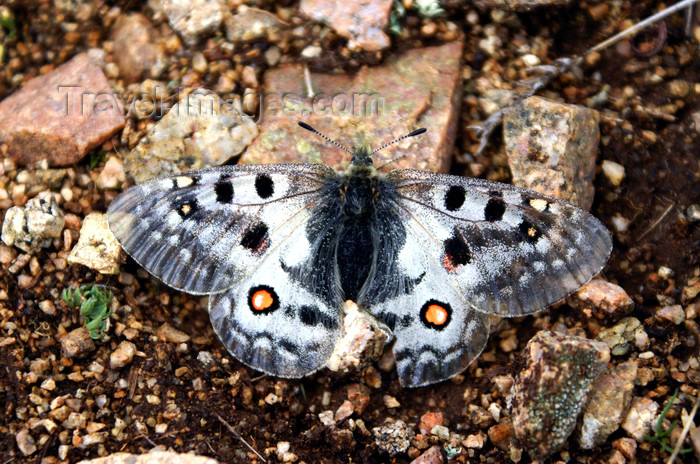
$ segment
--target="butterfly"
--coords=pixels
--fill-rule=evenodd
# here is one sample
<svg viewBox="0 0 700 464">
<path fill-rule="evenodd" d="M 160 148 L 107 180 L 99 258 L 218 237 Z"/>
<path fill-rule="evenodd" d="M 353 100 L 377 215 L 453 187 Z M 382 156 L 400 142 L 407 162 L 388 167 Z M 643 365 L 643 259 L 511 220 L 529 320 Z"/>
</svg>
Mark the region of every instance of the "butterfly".
<svg viewBox="0 0 700 464">
<path fill-rule="evenodd" d="M 373 165 L 372 152 L 363 147 L 351 152 L 301 121 L 300 125 L 353 154 L 349 168 L 341 173 L 323 164 L 282 164 L 221 166 L 160 177 L 129 188 L 112 201 L 107 213 L 110 229 L 130 256 L 149 272 L 176 290 L 209 296 L 209 312 L 213 328 L 230 353 L 247 366 L 283 378 L 301 378 L 324 367 L 342 333 L 342 302 L 352 300 L 395 338 L 393 348 L 399 380 L 404 387 L 422 386 L 445 380 L 463 371 L 481 353 L 487 342 L 491 315 L 510 317 L 532 314 L 567 296 L 596 275 L 606 263 L 612 248 L 611 237 L 604 225 L 592 215 L 564 201 L 514 186 L 477 179 L 400 168 L 383 174 Z M 425 132 L 421 128 L 391 143 Z"/>
</svg>

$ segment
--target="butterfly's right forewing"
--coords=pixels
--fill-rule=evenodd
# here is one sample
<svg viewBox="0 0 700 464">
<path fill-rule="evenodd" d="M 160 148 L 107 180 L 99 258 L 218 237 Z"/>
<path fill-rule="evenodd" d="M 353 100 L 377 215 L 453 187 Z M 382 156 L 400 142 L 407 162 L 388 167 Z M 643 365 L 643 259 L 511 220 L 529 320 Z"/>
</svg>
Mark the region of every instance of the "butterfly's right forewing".
<svg viewBox="0 0 700 464">
<path fill-rule="evenodd" d="M 148 271 L 174 288 L 194 294 L 212 294 L 227 289 L 251 273 L 265 258 L 269 251 L 284 242 L 298 224 L 309 204 L 318 200 L 315 196 L 327 178 L 335 174 L 333 170 L 321 165 L 224 166 L 174 175 L 151 180 L 131 188 L 119 195 L 112 203 L 107 212 L 110 228 L 125 250 Z"/>
</svg>

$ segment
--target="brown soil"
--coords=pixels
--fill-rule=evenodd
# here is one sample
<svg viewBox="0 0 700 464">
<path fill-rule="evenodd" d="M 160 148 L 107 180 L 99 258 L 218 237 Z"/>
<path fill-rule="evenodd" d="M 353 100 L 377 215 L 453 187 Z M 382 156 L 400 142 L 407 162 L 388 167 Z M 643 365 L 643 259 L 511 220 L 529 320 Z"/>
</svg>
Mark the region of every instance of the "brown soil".
<svg viewBox="0 0 700 464">
<path fill-rule="evenodd" d="M 61 243 L 36 255 L 39 265 L 31 286 L 20 288 L 17 277 L 2 266 L 0 287 L 9 297 L 0 303 L 2 339 L 15 338 L 0 350 L 0 454 L 5 462 L 56 462 L 60 444 L 70 444 L 69 462 L 120 451 L 140 453 L 159 445 L 182 452 L 192 451 L 227 463 L 255 461 L 254 454 L 220 422 L 219 415 L 270 462 L 277 462 L 276 452 L 264 453 L 282 441 L 291 442 L 290 450 L 306 463 L 341 462 L 409 462 L 406 454 L 393 459 L 378 451 L 370 430 L 392 417 L 415 425 L 426 411 L 441 411 L 450 430 L 465 436 L 489 430 L 468 409 L 468 404 L 486 405 L 495 401 L 505 408 L 505 400 L 489 379 L 518 370 L 518 354 L 533 334 L 558 322 L 594 338 L 601 327 L 615 323 L 592 321 L 565 304 L 537 316 L 504 322 L 503 329 L 492 336 L 483 356 L 461 376 L 437 385 L 413 390 L 401 389 L 394 371 L 371 370 L 343 376 L 324 371 L 304 380 L 284 380 L 261 376 L 232 359 L 214 335 L 202 299 L 174 291 L 151 279 L 131 260 L 122 269 L 136 279 L 105 277 L 78 265 L 56 270 Z M 608 85 L 608 94 L 618 96 L 626 85 L 633 88 L 637 97 L 623 102 L 609 100 L 596 108 L 602 112 L 600 159 L 623 164 L 627 178 L 616 188 L 600 173 L 596 179 L 596 201 L 591 211 L 614 232 L 613 217 L 619 215 L 631 221 L 627 232 L 615 232 L 615 248 L 603 275 L 623 287 L 637 304 L 632 315 L 642 321 L 651 340 L 653 380 L 635 388 L 634 396 L 647 396 L 664 405 L 678 387 L 688 395 L 698 395 L 698 375 L 670 375 L 675 368 L 697 353 L 697 322 L 673 325 L 655 317 L 660 293 L 680 303 L 682 289 L 699 274 L 700 223 L 687 220 L 688 207 L 700 204 L 700 131 L 691 118 L 699 109 L 697 83 L 687 98 L 669 95 L 668 81 L 699 82 L 698 41 L 683 34 L 681 14 L 666 21 L 668 35 L 664 48 L 647 58 L 624 46 L 607 50 L 597 62 L 585 66 L 579 80 L 569 73 L 552 83 L 543 95 L 581 105 Z M 613 1 L 615 14 L 593 21 L 588 11 L 600 2 L 584 1 L 567 8 L 550 7 L 527 13 L 509 14 L 498 24 L 489 12 L 479 12 L 480 25 L 494 24 L 504 45 L 496 61 L 477 48 L 483 35 L 471 36 L 465 17 L 470 9 L 449 1 L 446 18 L 434 21 L 439 25 L 451 20 L 466 32 L 464 62 L 477 75 L 488 60 L 505 76 L 518 55 L 511 39 L 518 34 L 547 43 L 549 59 L 574 55 L 619 31 L 622 20 L 635 22 L 661 9 L 662 1 Z M 19 59 L 0 72 L 0 98 L 6 97 L 32 76 L 44 73 L 88 47 L 100 47 L 109 34 L 97 15 L 113 5 L 95 5 L 95 14 L 67 38 L 59 23 L 68 19 L 50 3 L 9 1 L 18 29 L 18 39 L 10 44 L 9 59 Z M 62 303 L 55 293 L 79 283 L 109 285 L 121 306 L 112 316 L 112 333 L 83 359 L 62 358 L 56 335 L 81 326 L 77 311 Z M 106 424 L 104 443 L 80 448 L 80 440 L 57 420 L 57 430 L 32 429 L 39 451 L 26 458 L 18 450 L 14 435 L 34 417 L 47 417 L 40 403 L 65 395 L 80 399 L 79 411 L 91 421 Z M 360 417 L 371 433 L 343 434 L 321 424 L 317 413 L 337 409 L 347 397 L 347 386 L 375 375 L 381 376 L 381 387 L 371 389 L 369 405 Z M 481 169 L 481 177 L 507 179 L 500 137 L 495 136 L 485 154 L 453 168 L 456 174 Z M 109 355 L 123 338 L 116 334 L 119 325 L 143 327 L 133 340 L 140 352 L 129 366 L 115 372 L 108 368 Z M 478 141 L 466 128 L 483 118 L 467 81 L 457 152 L 473 152 Z M 63 208 L 81 218 L 91 211 L 104 211 L 117 192 L 99 192 L 92 184 L 80 188 L 83 195 Z M 587 463 L 606 461 L 616 439 L 627 435 L 620 429 L 605 444 L 592 451 L 580 450 L 573 439 L 552 458 Z M 314 67 L 321 71 L 347 70 L 381 61 L 386 55 L 352 54 L 350 60 L 333 51 Z M 322 26 L 307 26 L 310 32 L 283 52 L 295 57 L 323 31 L 323 50 L 340 50 L 346 43 Z M 394 41 L 393 51 L 440 42 L 440 37 L 422 37 L 420 29 L 428 21 L 410 13 L 405 22 L 411 39 Z M 454 462 L 508 462 L 508 454 L 487 441 L 482 449 L 465 450 Z M 159 341 L 151 332 L 166 322 L 193 337 L 184 350 L 175 344 Z M 636 462 L 664 462 L 669 457 L 656 443 L 639 443 Z M 29 361 L 43 357 L 51 360 L 51 368 L 34 383 L 26 383 Z M 515 327 L 519 348 L 507 354 L 499 343 Z M 87 161 L 73 168 L 73 179 L 86 172 L 94 178 L 103 165 L 90 169 Z M 45 315 L 37 305 L 47 299 L 57 305 L 56 316 Z M 50 393 L 38 387 L 49 375 L 61 380 Z M 120 440 L 111 434 L 117 418 L 127 422 Z M 211 352 L 214 362 L 209 368 L 196 359 L 201 351 Z M 401 406 L 390 409 L 385 404 L 384 395 L 394 396 Z M 136 2 L 125 2 L 122 9 L 147 12 Z M 672 268 L 674 275 L 665 279 L 657 273 L 660 266 Z M 166 421 L 167 433 L 155 434 L 153 425 Z M 84 379 L 76 382 L 65 377 L 72 372 L 83 372 Z M 647 76 L 664 72 L 662 82 L 651 84 Z M 118 141 L 111 146 L 118 151 L 128 150 L 130 144 Z M 106 366 L 103 372 L 90 372 L 95 360 Z M 105 394 L 108 404 L 100 409 L 95 400 Z M 271 4 L 260 1 L 255 6 L 275 12 Z M 161 404 L 150 404 L 146 395 L 157 395 Z M 264 400 L 273 392 L 279 400 L 271 405 Z M 235 52 L 245 64 L 247 48 Z M 2 180 L 9 185 L 14 173 L 6 173 Z M 171 416 L 167 403 L 178 405 Z M 136 133 L 144 128 L 131 120 Z M 330 394 L 330 403 L 322 404 L 324 395 Z M 659 108 L 673 117 L 659 116 Z M 296 4 L 288 3 L 297 17 Z M 202 47 L 217 48 L 211 41 Z"/>
</svg>

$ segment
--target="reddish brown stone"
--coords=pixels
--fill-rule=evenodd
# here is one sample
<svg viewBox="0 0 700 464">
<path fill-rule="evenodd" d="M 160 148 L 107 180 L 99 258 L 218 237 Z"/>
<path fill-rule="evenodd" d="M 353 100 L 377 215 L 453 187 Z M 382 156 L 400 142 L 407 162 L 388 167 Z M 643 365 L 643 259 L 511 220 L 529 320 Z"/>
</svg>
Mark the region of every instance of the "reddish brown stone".
<svg viewBox="0 0 700 464">
<path fill-rule="evenodd" d="M 512 423 L 509 419 L 504 419 L 504 420 L 488 429 L 488 434 L 489 440 L 497 447 L 503 451 L 509 451 L 511 441 L 514 437 L 514 429 Z"/>
<path fill-rule="evenodd" d="M 144 76 L 157 79 L 165 67 L 165 49 L 156 39 L 155 31 L 147 17 L 139 13 L 119 16 L 112 29 L 111 36 L 114 45 L 114 56 L 122 77 L 129 82 L 136 82 Z"/>
<path fill-rule="evenodd" d="M 356 145 L 356 138 L 364 137 L 364 142 L 376 148 L 419 127 L 428 128 L 427 133 L 408 139 L 381 151 L 373 157 L 376 166 L 380 166 L 390 160 L 399 158 L 384 169 L 409 168 L 445 172 L 449 170 L 459 112 L 460 96 L 460 66 L 461 42 L 452 42 L 441 46 L 410 50 L 379 67 L 363 68 L 353 76 L 344 75 L 312 74 L 310 79 L 316 98 L 307 98 L 303 68 L 297 65 L 284 66 L 268 71 L 264 77 L 263 109 L 260 124 L 261 134 L 241 157 L 241 163 L 252 164 L 291 162 L 322 162 L 338 169 L 348 166 L 351 158 L 348 153 L 299 127 L 296 122 L 302 120 L 351 149 Z M 353 111 L 341 111 L 342 101 L 353 107 Z"/>
<path fill-rule="evenodd" d="M 600 278 L 596 278 L 583 286 L 574 294 L 570 297 L 568 301 L 571 306 L 577 309 L 584 310 L 590 310 L 593 315 L 600 319 L 611 319 L 616 320 L 630 313 L 634 307 L 634 302 L 620 286 L 610 283 Z"/>
<path fill-rule="evenodd" d="M 420 456 L 411 462 L 411 464 L 440 464 L 445 462 L 443 457 L 442 450 L 440 446 L 433 446 Z"/>
<path fill-rule="evenodd" d="M 337 410 L 334 416 L 334 423 L 337 424 L 342 423 L 346 419 L 352 415 L 354 411 L 353 404 L 349 400 L 345 400 Z"/>
<path fill-rule="evenodd" d="M 314 19 L 327 23 L 340 35 L 350 39 L 349 47 L 354 48 L 358 47 L 368 51 L 377 51 L 387 48 L 390 44 L 390 39 L 384 31 L 388 24 L 393 2 L 392 0 L 361 0 L 357 1 L 335 0 L 302 0 L 300 6 L 301 12 Z"/>
<path fill-rule="evenodd" d="M 362 384 L 356 384 L 348 385 L 348 400 L 352 403 L 353 409 L 357 416 L 361 415 L 364 410 L 369 403 L 370 399 L 370 392 L 369 388 Z"/>
<path fill-rule="evenodd" d="M 123 127 L 125 122 L 120 104 L 112 92 L 108 82 L 100 68 L 91 64 L 86 54 L 80 54 L 48 74 L 32 79 L 21 89 L 0 102 L 0 144 L 7 144 L 9 157 L 22 166 L 46 158 L 51 166 L 65 166 L 77 162 L 92 149 L 100 145 Z"/>
<path fill-rule="evenodd" d="M 423 435 L 428 435 L 435 425 L 443 425 L 444 421 L 442 412 L 429 412 L 420 417 L 419 429 Z"/>
</svg>

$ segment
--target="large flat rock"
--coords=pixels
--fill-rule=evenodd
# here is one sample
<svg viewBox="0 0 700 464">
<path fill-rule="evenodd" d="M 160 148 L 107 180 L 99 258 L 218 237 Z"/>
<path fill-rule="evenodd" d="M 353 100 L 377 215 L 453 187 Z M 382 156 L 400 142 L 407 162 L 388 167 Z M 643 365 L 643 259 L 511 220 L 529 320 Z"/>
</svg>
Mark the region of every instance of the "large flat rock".
<svg viewBox="0 0 700 464">
<path fill-rule="evenodd" d="M 24 87 L 0 102 L 0 144 L 7 144 L 9 157 L 19 164 L 26 165 L 46 158 L 51 166 L 64 166 L 74 164 L 94 148 L 100 145 L 124 127 L 125 121 L 120 103 L 113 93 L 108 82 L 101 69 L 90 62 L 86 54 L 80 54 L 48 74 L 30 80 Z"/>
<path fill-rule="evenodd" d="M 460 95 L 460 70 L 461 42 L 453 42 L 440 46 L 411 50 L 390 60 L 382 66 L 363 68 L 354 75 L 309 74 L 314 97 L 309 97 L 303 69 L 300 65 L 289 65 L 268 71 L 264 77 L 260 128 L 261 132 L 239 162 L 250 164 L 296 162 L 322 162 L 338 169 L 349 166 L 351 157 L 341 149 L 300 128 L 296 122 L 303 121 L 352 150 L 360 142 L 376 148 L 419 127 L 428 128 L 427 133 L 403 141 L 374 155 L 375 166 L 380 166 L 390 160 L 400 158 L 388 165 L 386 169 L 407 168 L 444 172 L 449 170 L 459 113 Z"/>
</svg>

